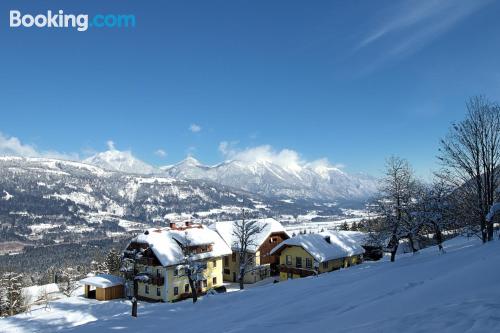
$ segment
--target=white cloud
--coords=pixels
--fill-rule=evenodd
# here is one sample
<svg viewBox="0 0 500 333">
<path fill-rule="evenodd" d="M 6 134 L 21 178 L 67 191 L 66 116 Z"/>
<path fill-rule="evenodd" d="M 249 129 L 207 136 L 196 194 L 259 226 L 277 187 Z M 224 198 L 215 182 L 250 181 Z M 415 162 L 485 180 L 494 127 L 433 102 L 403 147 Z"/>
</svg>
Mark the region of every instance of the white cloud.
<svg viewBox="0 0 500 333">
<path fill-rule="evenodd" d="M 221 141 L 218 148 L 226 159 L 237 160 L 249 163 L 254 162 L 269 162 L 291 170 L 299 170 L 303 167 L 310 167 L 316 170 L 318 168 L 337 168 L 344 167 L 341 165 L 333 165 L 325 158 L 318 159 L 310 162 L 302 158 L 298 152 L 290 149 L 275 150 L 269 145 L 263 145 L 240 150 L 236 147 L 237 143 L 236 141 L 231 142 L 225 141 Z"/>
<path fill-rule="evenodd" d="M 201 131 L 202 130 L 201 126 L 200 126 L 196 124 L 191 124 L 189 128 L 190 131 L 194 133 L 197 133 Z"/>
<path fill-rule="evenodd" d="M 156 155 L 162 158 L 166 157 L 167 155 L 166 151 L 162 149 L 159 149 L 155 151 L 155 155 Z"/>
<path fill-rule="evenodd" d="M 490 0 L 479 0 L 475 1 L 465 0 L 429 0 L 427 1 L 415 0 L 404 2 L 394 2 L 393 6 L 386 9 L 378 14 L 379 22 L 359 43 L 355 50 L 359 50 L 374 45 L 385 43 L 382 48 L 384 53 L 375 62 L 381 63 L 392 57 L 407 55 L 417 51 L 450 30 L 466 18 L 492 1 Z"/>
<path fill-rule="evenodd" d="M 79 158 L 78 154 L 74 153 L 69 154 L 56 152 L 57 151 L 39 151 L 35 146 L 28 144 L 23 143 L 16 137 L 4 135 L 4 134 L 0 132 L 0 155 L 9 156 L 34 157 L 39 157 L 54 158 L 72 160 L 78 160 Z"/>
<path fill-rule="evenodd" d="M 113 150 L 117 150 L 115 149 L 115 145 L 114 141 L 110 140 L 109 139 L 106 143 L 106 144 L 108 148 L 108 150 L 115 151 Z"/>
</svg>

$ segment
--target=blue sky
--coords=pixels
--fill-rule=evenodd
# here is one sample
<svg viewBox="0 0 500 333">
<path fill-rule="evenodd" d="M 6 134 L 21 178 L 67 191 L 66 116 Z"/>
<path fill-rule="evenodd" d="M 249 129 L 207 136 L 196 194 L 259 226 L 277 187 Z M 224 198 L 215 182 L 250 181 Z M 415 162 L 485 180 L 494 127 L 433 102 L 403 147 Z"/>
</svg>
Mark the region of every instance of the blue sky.
<svg viewBox="0 0 500 333">
<path fill-rule="evenodd" d="M 237 153 L 264 146 L 271 155 L 286 149 L 295 150 L 303 162 L 326 158 L 333 164 L 342 164 L 347 171 L 380 174 L 386 157 L 394 153 L 408 158 L 420 175 L 428 175 L 435 166 L 439 139 L 445 135 L 451 122 L 462 119 L 466 97 L 483 93 L 493 100 L 500 100 L 500 39 L 499 2 L 458 0 L 422 1 L 201 1 L 23 1 L 3 0 L 0 4 L 1 69 L 0 74 L 0 153 L 68 155 L 78 159 L 107 149 L 106 142 L 112 139 L 116 149 L 131 150 L 136 157 L 155 165 L 175 163 L 190 153 L 206 164 L 214 164 Z M 32 14 L 61 9 L 68 13 L 111 13 L 136 15 L 138 25 L 133 29 L 94 29 L 84 32 L 68 29 L 12 29 L 7 26 L 11 8 Z"/>
</svg>

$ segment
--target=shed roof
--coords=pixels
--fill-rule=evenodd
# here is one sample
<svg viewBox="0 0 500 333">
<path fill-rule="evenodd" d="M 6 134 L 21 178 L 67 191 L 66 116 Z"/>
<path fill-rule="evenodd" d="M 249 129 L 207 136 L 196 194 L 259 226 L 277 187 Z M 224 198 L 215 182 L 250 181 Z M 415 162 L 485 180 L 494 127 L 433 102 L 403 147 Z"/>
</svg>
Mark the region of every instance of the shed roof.
<svg viewBox="0 0 500 333">
<path fill-rule="evenodd" d="M 97 288 L 107 288 L 119 285 L 123 285 L 124 281 L 123 278 L 117 276 L 106 274 L 102 274 L 98 275 L 85 278 L 79 281 L 80 284 L 93 286 Z"/>
</svg>

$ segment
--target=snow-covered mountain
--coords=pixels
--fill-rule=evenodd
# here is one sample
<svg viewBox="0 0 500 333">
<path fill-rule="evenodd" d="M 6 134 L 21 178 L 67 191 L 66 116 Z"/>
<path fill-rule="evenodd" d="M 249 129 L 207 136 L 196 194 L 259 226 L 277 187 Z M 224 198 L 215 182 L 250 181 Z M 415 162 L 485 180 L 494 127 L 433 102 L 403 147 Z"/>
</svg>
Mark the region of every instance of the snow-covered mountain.
<svg viewBox="0 0 500 333">
<path fill-rule="evenodd" d="M 377 189 L 377 182 L 375 178 L 360 174 L 349 174 L 327 163 L 284 166 L 265 160 L 246 161 L 236 160 L 230 160 L 214 166 L 205 166 L 191 156 L 176 165 L 161 168 L 162 173 L 177 179 L 207 179 L 223 185 L 235 187 L 247 191 L 267 196 L 331 200 L 342 199 L 354 200 L 365 199 L 376 193 Z"/>
<path fill-rule="evenodd" d="M 240 216 L 243 207 L 248 214 L 265 217 L 283 214 L 293 216 L 314 212 L 314 216 L 331 216 L 341 214 L 340 208 L 305 200 L 291 202 L 274 199 L 239 189 L 235 186 L 226 186 L 201 177 L 195 178 L 179 172 L 205 170 L 191 158 L 178 166 L 179 171 L 178 177 L 171 177 L 164 175 L 142 175 L 108 170 L 81 162 L 42 158 L 0 157 L 0 238 L 5 240 L 32 241 L 47 244 L 57 241 L 69 241 L 74 242 L 80 239 L 101 238 L 118 233 L 130 232 L 154 224 L 165 224 L 173 220 L 194 218 L 207 222 L 228 219 L 234 219 Z M 168 169 L 173 173 L 174 167 Z M 191 164 L 192 169 L 185 166 Z"/>
<path fill-rule="evenodd" d="M 231 218 L 241 213 L 242 208 L 257 214 L 261 210 L 269 209 L 270 201 L 264 203 L 259 196 L 203 180 L 178 180 L 167 177 L 148 175 L 141 175 L 110 171 L 84 163 L 54 159 L 10 157 L 0 157 L 0 238 L 6 240 L 34 241 L 46 243 L 63 239 L 73 242 L 83 238 L 96 238 L 104 237 L 111 232 L 124 232 L 155 223 L 166 223 L 171 219 L 198 217 L 208 220 L 226 217 Z"/>
<path fill-rule="evenodd" d="M 85 163 L 91 164 L 107 170 L 124 172 L 128 173 L 139 174 L 151 174 L 155 173 L 156 169 L 152 166 L 134 157 L 130 151 L 121 151 L 114 149 L 110 149 L 110 150 L 103 152 L 98 153 L 84 160 Z"/>
<path fill-rule="evenodd" d="M 362 174 L 349 174 L 325 161 L 301 164 L 294 163 L 286 164 L 279 164 L 267 159 L 242 160 L 238 159 L 229 160 L 213 166 L 204 165 L 193 157 L 188 157 L 184 160 L 174 165 L 156 168 L 134 157 L 130 151 L 119 151 L 114 148 L 87 158 L 84 162 L 109 170 L 138 174 L 155 174 L 174 178 L 180 180 L 209 180 L 222 185 L 229 186 L 261 195 L 276 198 L 335 200 L 341 199 L 348 200 L 363 200 L 375 194 L 377 190 L 377 180 L 370 176 Z"/>
</svg>

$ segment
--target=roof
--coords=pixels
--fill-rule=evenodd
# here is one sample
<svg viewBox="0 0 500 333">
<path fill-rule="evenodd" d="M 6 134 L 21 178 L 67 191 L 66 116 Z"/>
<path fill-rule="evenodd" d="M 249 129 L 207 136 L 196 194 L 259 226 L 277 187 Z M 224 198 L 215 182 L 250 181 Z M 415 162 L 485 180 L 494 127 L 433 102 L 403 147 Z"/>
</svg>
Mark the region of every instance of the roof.
<svg viewBox="0 0 500 333">
<path fill-rule="evenodd" d="M 106 288 L 115 286 L 119 285 L 123 285 L 124 282 L 123 278 L 117 276 L 106 274 L 99 274 L 101 275 L 91 276 L 86 278 L 79 281 L 80 284 L 85 285 L 89 285 L 93 286 L 97 288 Z"/>
<path fill-rule="evenodd" d="M 177 265 L 183 263 L 186 255 L 183 251 L 182 246 L 189 246 L 212 245 L 212 251 L 191 255 L 191 260 L 200 260 L 228 255 L 232 254 L 231 250 L 220 236 L 214 231 L 202 225 L 196 225 L 191 227 L 179 229 L 164 228 L 160 229 L 154 228 L 150 229 L 146 232 L 137 236 L 131 241 L 148 245 L 163 266 L 168 266 Z"/>
<path fill-rule="evenodd" d="M 255 222 L 262 228 L 261 232 L 255 235 L 255 237 L 250 245 L 247 250 L 250 252 L 255 252 L 265 241 L 272 233 L 276 233 L 280 232 L 285 233 L 289 238 L 290 236 L 281 223 L 276 220 L 272 218 L 268 218 L 264 219 L 248 220 L 250 222 Z M 229 246 L 236 251 L 238 250 L 238 241 L 234 235 L 234 231 L 239 221 L 225 221 L 221 222 L 216 222 L 209 227 L 216 230 L 226 243 Z"/>
<path fill-rule="evenodd" d="M 279 253 L 287 246 L 297 246 L 301 247 L 311 255 L 316 261 L 321 262 L 362 254 L 365 252 L 361 245 L 357 242 L 355 238 L 348 234 L 335 232 L 324 232 L 317 234 L 304 234 L 288 239 L 281 243 L 272 250 L 270 254 Z M 327 240 L 328 235 L 330 238 L 330 244 Z"/>
</svg>

